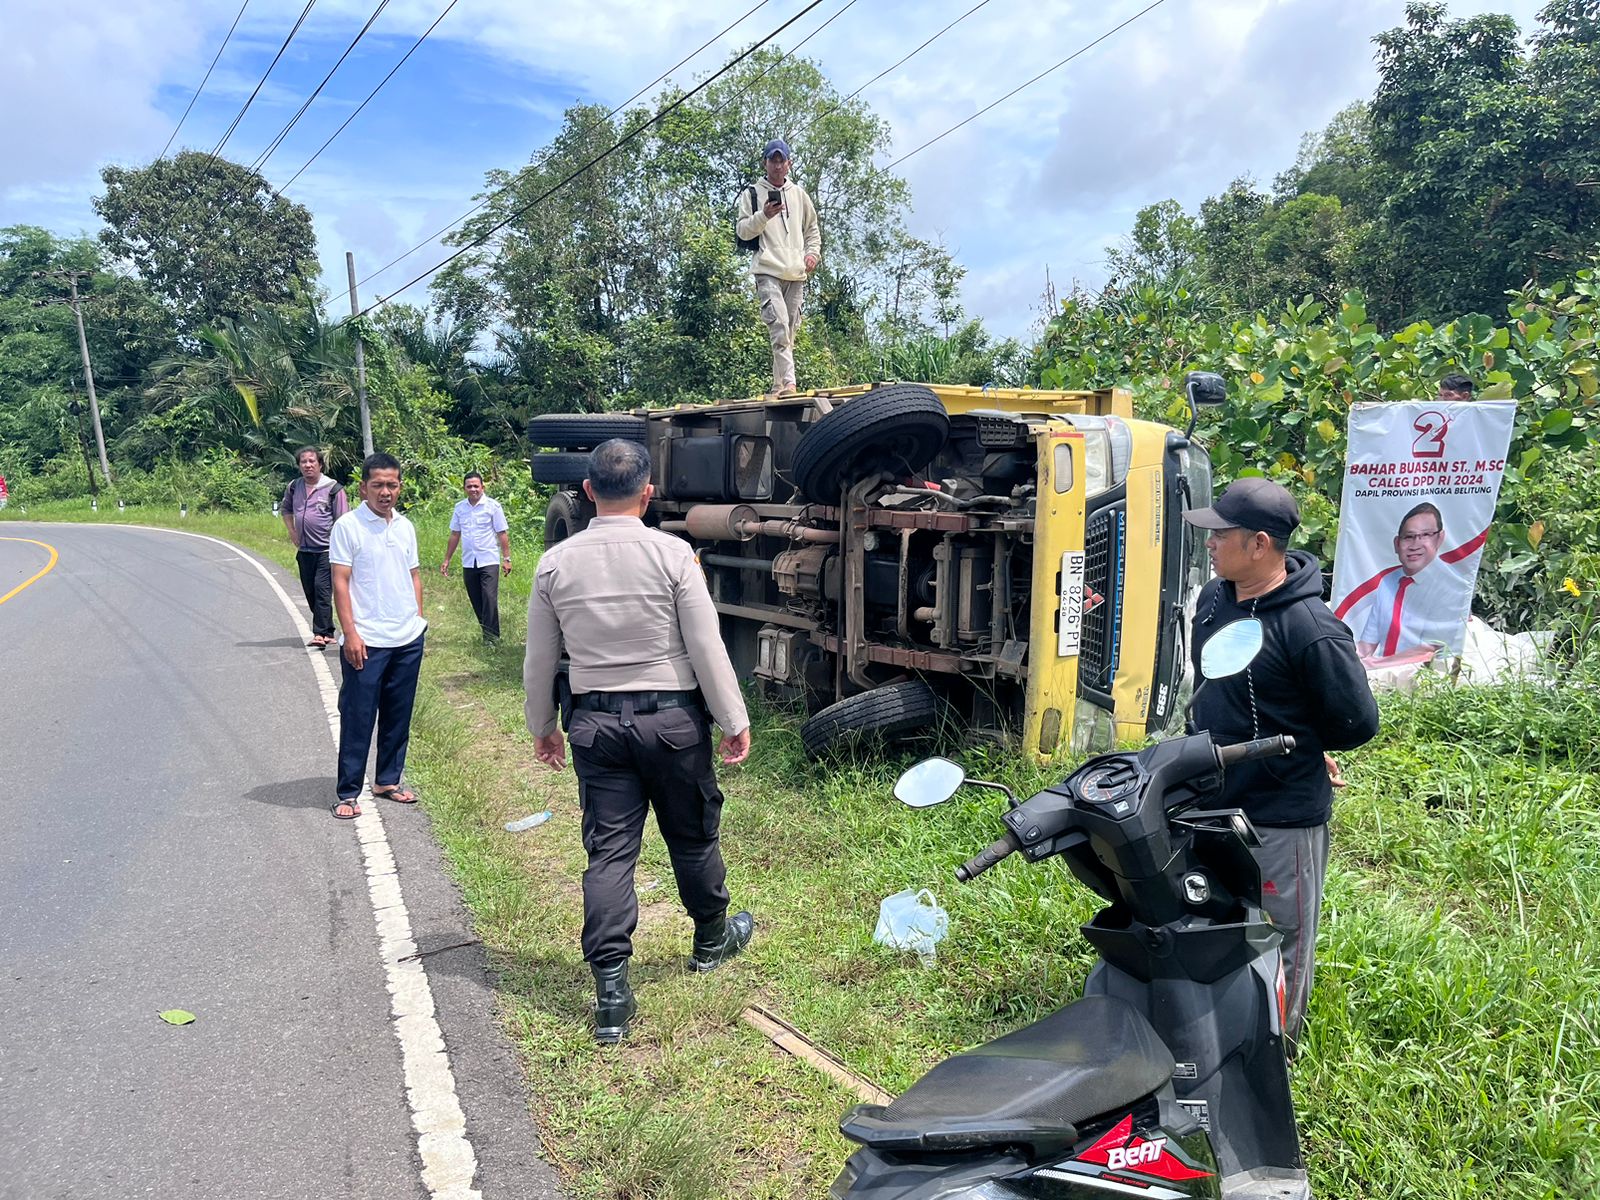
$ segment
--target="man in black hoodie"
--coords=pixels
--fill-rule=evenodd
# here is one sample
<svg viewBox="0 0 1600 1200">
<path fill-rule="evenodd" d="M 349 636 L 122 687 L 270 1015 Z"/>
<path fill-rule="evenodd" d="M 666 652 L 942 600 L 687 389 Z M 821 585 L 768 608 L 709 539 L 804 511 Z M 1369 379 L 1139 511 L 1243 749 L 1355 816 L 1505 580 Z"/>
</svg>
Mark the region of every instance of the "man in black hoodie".
<svg viewBox="0 0 1600 1200">
<path fill-rule="evenodd" d="M 1290 492 L 1266 479 L 1238 479 L 1208 508 L 1185 512 L 1185 521 L 1211 532 L 1206 541 L 1215 576 L 1200 592 L 1191 642 L 1196 686 L 1192 723 L 1224 745 L 1283 734 L 1294 736 L 1296 750 L 1286 758 L 1253 760 L 1228 768 L 1221 805 L 1242 808 L 1257 828 L 1263 844 L 1253 851 L 1262 872 L 1264 909 L 1282 931 L 1289 1041 L 1298 1038 L 1313 978 L 1315 939 L 1328 856 L 1332 788 L 1345 785 L 1328 751 L 1353 748 L 1370 740 L 1378 729 L 1378 712 L 1350 631 L 1323 603 L 1321 569 L 1310 553 L 1286 548 L 1300 518 Z M 1264 646 L 1243 673 L 1209 681 L 1202 690 L 1201 651 L 1209 637 L 1231 622 L 1254 617 L 1262 623 Z"/>
</svg>

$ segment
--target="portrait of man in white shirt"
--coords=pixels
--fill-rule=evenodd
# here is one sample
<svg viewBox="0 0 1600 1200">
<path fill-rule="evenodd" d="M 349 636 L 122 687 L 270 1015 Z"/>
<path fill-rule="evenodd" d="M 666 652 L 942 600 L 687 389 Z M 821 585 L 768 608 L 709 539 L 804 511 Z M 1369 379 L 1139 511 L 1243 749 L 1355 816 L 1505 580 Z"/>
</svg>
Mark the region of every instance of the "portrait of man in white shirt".
<svg viewBox="0 0 1600 1200">
<path fill-rule="evenodd" d="M 1424 647 L 1439 647 L 1459 653 L 1465 621 L 1470 611 L 1471 579 L 1439 556 L 1446 536 L 1441 510 L 1426 500 L 1410 509 L 1402 519 L 1393 543 L 1399 569 L 1390 568 L 1379 583 L 1357 644 L 1358 655 L 1368 662 L 1390 658 Z"/>
</svg>

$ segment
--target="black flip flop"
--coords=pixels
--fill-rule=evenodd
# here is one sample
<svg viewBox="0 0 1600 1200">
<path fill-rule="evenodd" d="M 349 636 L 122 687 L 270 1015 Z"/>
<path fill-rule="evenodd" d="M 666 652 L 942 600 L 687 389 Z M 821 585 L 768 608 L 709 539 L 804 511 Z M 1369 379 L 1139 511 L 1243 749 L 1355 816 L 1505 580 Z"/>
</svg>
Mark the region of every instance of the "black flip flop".
<svg viewBox="0 0 1600 1200">
<path fill-rule="evenodd" d="M 357 799 L 336 801 L 331 807 L 331 812 L 336 819 L 343 820 L 352 820 L 358 818 L 362 813 Z M 341 807 L 348 807 L 353 810 L 349 815 L 342 814 L 338 811 Z"/>
</svg>

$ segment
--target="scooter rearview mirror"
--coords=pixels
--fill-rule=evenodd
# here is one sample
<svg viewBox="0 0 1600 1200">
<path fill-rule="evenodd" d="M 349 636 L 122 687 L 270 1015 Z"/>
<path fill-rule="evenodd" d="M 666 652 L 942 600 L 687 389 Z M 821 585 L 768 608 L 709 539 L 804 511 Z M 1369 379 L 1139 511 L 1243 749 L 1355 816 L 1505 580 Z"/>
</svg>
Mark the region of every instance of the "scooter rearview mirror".
<svg viewBox="0 0 1600 1200">
<path fill-rule="evenodd" d="M 941 757 L 932 757 L 916 764 L 906 770 L 897 781 L 894 788 L 894 796 L 907 806 L 917 808 L 933 806 L 948 800 L 966 779 L 964 768 L 952 761 Z"/>
<path fill-rule="evenodd" d="M 1213 633 L 1201 649 L 1201 671 L 1206 681 L 1234 676 L 1246 669 L 1262 649 L 1264 638 L 1264 627 L 1259 619 L 1252 617 L 1232 622 Z"/>
</svg>

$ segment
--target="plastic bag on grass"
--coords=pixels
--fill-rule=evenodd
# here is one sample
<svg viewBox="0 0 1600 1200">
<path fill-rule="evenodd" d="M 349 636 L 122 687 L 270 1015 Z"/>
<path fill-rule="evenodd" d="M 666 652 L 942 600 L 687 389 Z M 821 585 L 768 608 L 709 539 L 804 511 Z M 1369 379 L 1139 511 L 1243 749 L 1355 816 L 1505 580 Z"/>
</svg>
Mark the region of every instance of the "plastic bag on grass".
<svg viewBox="0 0 1600 1200">
<path fill-rule="evenodd" d="M 873 937 L 875 942 L 897 949 L 915 950 L 924 966 L 933 966 L 936 956 L 936 944 L 945 936 L 948 926 L 948 915 L 938 904 L 931 891 L 907 889 L 884 898 L 880 904 L 880 915 Z"/>
</svg>

